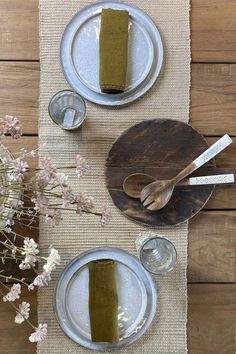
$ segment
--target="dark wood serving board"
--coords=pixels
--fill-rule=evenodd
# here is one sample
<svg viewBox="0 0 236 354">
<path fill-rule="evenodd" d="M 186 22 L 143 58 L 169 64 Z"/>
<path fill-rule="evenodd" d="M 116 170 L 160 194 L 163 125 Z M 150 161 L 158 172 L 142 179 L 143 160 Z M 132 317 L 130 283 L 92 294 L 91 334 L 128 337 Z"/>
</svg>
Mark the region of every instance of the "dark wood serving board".
<svg viewBox="0 0 236 354">
<path fill-rule="evenodd" d="M 108 190 L 115 205 L 128 217 L 137 222 L 154 227 L 176 225 L 189 219 L 198 213 L 211 196 L 214 186 L 185 186 L 174 190 L 172 197 L 168 204 L 162 209 L 158 211 L 150 211 L 143 207 L 139 199 L 133 199 L 125 194 L 122 187 L 124 179 L 130 174 L 140 172 L 147 173 L 159 179 L 168 179 L 173 177 L 183 168 L 192 161 L 209 146 L 203 136 L 189 125 L 185 123 L 173 120 L 156 119 L 144 121 L 128 129 L 116 140 L 111 149 L 107 158 L 106 165 L 106 183 Z M 198 170 L 194 175 L 204 175 L 206 170 L 214 170 L 215 162 L 211 161 Z"/>
</svg>

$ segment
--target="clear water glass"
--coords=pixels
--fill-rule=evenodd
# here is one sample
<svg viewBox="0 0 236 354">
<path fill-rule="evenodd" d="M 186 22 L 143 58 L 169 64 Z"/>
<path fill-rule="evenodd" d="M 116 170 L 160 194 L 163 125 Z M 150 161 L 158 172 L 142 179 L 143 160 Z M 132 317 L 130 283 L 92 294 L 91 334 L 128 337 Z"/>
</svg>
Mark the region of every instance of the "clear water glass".
<svg viewBox="0 0 236 354">
<path fill-rule="evenodd" d="M 168 273 L 173 270 L 176 264 L 177 258 L 177 254 L 176 249 L 172 242 L 165 238 L 159 235 L 153 235 L 149 237 L 144 237 L 142 236 L 136 240 L 136 246 L 138 253 L 139 258 L 144 268 L 151 273 L 160 276 L 164 276 Z"/>
</svg>

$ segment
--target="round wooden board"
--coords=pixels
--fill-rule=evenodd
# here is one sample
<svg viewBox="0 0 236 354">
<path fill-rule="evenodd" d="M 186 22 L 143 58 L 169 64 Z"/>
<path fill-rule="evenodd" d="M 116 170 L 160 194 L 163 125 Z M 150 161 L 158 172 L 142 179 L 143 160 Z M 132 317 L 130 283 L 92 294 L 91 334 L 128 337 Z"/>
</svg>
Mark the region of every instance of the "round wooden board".
<svg viewBox="0 0 236 354">
<path fill-rule="evenodd" d="M 156 119 L 142 122 L 128 129 L 116 140 L 111 149 L 107 158 L 106 165 L 106 185 L 114 203 L 126 216 L 137 222 L 154 227 L 176 225 L 186 221 L 199 212 L 211 196 L 214 186 L 187 186 L 175 189 L 171 199 L 167 205 L 162 209 L 158 211 L 150 211 L 143 207 L 139 199 L 135 199 L 131 198 L 125 194 L 122 187 L 124 179 L 130 174 L 140 172 L 147 173 L 159 179 L 168 179 L 174 176 L 189 163 L 192 161 L 209 146 L 203 136 L 189 125 L 185 123 L 173 120 Z M 194 175 L 204 175 L 204 169 L 203 167 Z M 204 166 L 215 167 L 214 160 Z"/>
</svg>

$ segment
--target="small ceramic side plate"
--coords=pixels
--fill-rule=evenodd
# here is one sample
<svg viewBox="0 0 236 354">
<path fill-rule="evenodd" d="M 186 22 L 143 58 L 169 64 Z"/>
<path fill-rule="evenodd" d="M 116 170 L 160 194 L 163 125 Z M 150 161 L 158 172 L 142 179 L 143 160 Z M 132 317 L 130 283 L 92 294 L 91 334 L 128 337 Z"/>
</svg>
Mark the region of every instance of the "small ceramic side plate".
<svg viewBox="0 0 236 354">
<path fill-rule="evenodd" d="M 58 321 L 63 331 L 75 342 L 87 348 L 97 350 L 107 350 L 118 349 L 131 344 L 140 338 L 146 331 L 151 324 L 156 313 L 157 307 L 157 295 L 154 283 L 151 276 L 142 266 L 138 259 L 134 256 L 118 248 L 106 247 L 100 247 L 91 249 L 81 254 L 69 263 L 60 276 L 55 293 L 55 310 Z M 119 313 L 118 322 L 120 335 L 120 339 L 118 343 L 96 343 L 91 341 L 91 337 L 88 302 L 89 298 L 89 276 L 88 263 L 100 259 L 113 259 L 117 264 L 117 284 L 119 303 Z"/>
</svg>

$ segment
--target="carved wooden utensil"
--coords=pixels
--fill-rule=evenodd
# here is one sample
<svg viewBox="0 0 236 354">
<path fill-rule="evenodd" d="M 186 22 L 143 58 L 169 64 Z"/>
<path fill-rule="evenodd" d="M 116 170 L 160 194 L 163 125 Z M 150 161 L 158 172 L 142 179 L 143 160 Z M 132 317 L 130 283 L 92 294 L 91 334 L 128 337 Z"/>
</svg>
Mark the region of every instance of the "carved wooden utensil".
<svg viewBox="0 0 236 354">
<path fill-rule="evenodd" d="M 147 206 L 147 210 L 158 210 L 164 207 L 169 201 L 172 195 L 175 185 L 194 171 L 202 166 L 217 155 L 232 143 L 232 139 L 226 134 L 225 135 L 205 151 L 197 158 L 187 166 L 178 174 L 173 178 L 169 180 L 158 180 L 149 184 L 143 188 L 140 198 L 144 206 Z"/>
<path fill-rule="evenodd" d="M 156 178 L 148 174 L 142 173 L 133 173 L 125 178 L 123 185 L 123 190 L 129 197 L 139 199 L 142 191 L 144 187 L 153 182 L 157 180 Z M 202 186 L 206 185 L 227 184 L 234 183 L 234 173 L 227 173 L 229 174 L 224 174 L 212 175 L 193 177 L 180 181 L 175 187 L 188 186 Z"/>
</svg>

